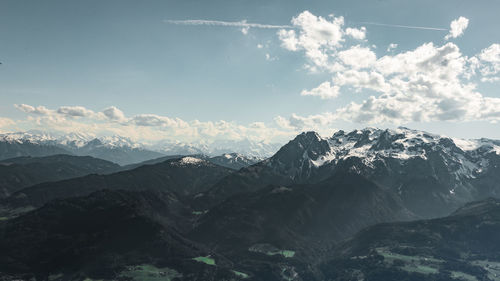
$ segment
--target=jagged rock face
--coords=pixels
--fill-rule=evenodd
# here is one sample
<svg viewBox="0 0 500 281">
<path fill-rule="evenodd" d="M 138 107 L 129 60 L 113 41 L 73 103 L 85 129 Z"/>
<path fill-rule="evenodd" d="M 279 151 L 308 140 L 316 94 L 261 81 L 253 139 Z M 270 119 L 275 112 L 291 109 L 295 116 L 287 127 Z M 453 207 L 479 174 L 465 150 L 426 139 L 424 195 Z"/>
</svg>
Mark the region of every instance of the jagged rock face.
<svg viewBox="0 0 500 281">
<path fill-rule="evenodd" d="M 297 182 L 300 182 L 313 176 L 313 171 L 314 161 L 325 155 L 331 154 L 331 148 L 327 140 L 323 139 L 315 132 L 309 132 L 301 134 L 284 146 L 271 158 L 266 163 L 269 167 Z"/>
<path fill-rule="evenodd" d="M 349 132 L 339 131 L 329 138 L 323 138 L 314 132 L 302 133 L 283 147 L 272 157 L 258 164 L 240 171 L 223 180 L 211 190 L 212 196 L 224 198 L 236 193 L 259 189 L 269 184 L 286 185 L 300 183 L 316 183 L 324 180 L 339 172 L 353 172 L 364 176 L 386 189 L 398 195 L 406 206 L 418 216 L 425 218 L 447 215 L 459 206 L 470 201 L 500 195 L 500 188 L 496 183 L 500 178 L 500 147 L 498 141 L 484 139 L 471 141 L 453 139 L 424 132 L 402 128 L 395 130 L 367 129 Z"/>
</svg>

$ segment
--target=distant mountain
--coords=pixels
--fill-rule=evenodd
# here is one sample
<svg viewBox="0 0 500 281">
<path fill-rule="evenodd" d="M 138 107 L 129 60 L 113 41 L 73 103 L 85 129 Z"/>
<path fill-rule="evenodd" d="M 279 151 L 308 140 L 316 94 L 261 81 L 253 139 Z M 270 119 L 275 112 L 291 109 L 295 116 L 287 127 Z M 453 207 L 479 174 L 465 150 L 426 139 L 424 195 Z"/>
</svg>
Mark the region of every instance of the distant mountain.
<svg viewBox="0 0 500 281">
<path fill-rule="evenodd" d="M 69 150 L 76 155 L 87 155 L 107 160 L 122 165 L 140 162 L 156 158 L 163 156 L 163 154 L 145 149 L 139 146 L 126 142 L 122 143 L 106 142 L 100 139 L 93 139 L 85 144 L 84 146 L 78 147 L 73 147 Z"/>
<path fill-rule="evenodd" d="M 177 159 L 172 159 L 161 163 L 150 165 L 145 165 L 132 170 L 120 172 L 108 175 L 92 175 L 55 182 L 43 183 L 26 188 L 14 193 L 9 197 L 0 202 L 0 213 L 8 216 L 31 209 L 39 207 L 46 203 L 56 199 L 83 196 L 102 189 L 142 190 L 163 190 L 176 193 L 180 196 L 187 196 L 205 191 L 220 179 L 230 174 L 233 170 L 213 164 L 207 161 L 191 157 L 184 157 Z"/>
<path fill-rule="evenodd" d="M 61 147 L 56 146 L 52 144 L 44 144 L 28 139 L 16 139 L 9 135 L 0 136 L 0 160 L 12 158 L 17 157 L 29 156 L 38 157 L 59 154 L 71 154 L 69 151 Z"/>
<path fill-rule="evenodd" d="M 218 156 L 211 157 L 203 154 L 183 155 L 171 155 L 149 160 L 142 162 L 128 165 L 123 167 L 124 170 L 128 170 L 134 168 L 144 165 L 149 165 L 163 162 L 172 159 L 180 158 L 188 156 L 196 158 L 207 161 L 213 163 L 217 165 L 236 170 L 255 164 L 261 161 L 262 159 L 255 157 L 248 157 L 240 154 L 234 153 L 229 153 Z"/>
<path fill-rule="evenodd" d="M 272 155 L 279 149 L 280 145 L 275 143 L 257 142 L 248 140 L 234 141 L 218 141 L 206 144 L 202 143 L 185 143 L 166 140 L 153 144 L 144 144 L 133 141 L 125 137 L 115 136 L 98 138 L 93 135 L 89 135 L 82 133 L 74 133 L 63 135 L 58 135 L 35 131 L 30 132 L 0 134 L 0 160 L 10 158 L 24 156 L 44 156 L 58 154 L 71 154 L 81 156 L 90 156 L 110 161 L 122 165 L 135 164 L 164 156 L 185 155 L 206 155 L 214 157 L 224 154 L 238 154 L 250 159 L 263 159 Z"/>
<path fill-rule="evenodd" d="M 167 155 L 195 155 L 199 154 L 208 155 L 212 157 L 224 154 L 233 154 L 233 153 L 261 159 L 272 156 L 281 146 L 281 144 L 255 141 L 246 139 L 238 141 L 230 140 L 218 140 L 211 143 L 197 142 L 193 143 L 189 143 L 166 141 L 162 141 L 154 145 L 149 146 L 152 150 L 160 152 Z"/>
<path fill-rule="evenodd" d="M 341 171 L 358 173 L 397 195 L 411 212 L 423 218 L 437 217 L 445 215 L 467 202 L 493 196 L 500 197 L 500 188 L 497 184 L 500 178 L 500 148 L 497 141 L 487 140 L 465 141 L 434 135 L 424 132 L 401 128 L 397 130 L 384 130 L 368 128 L 347 133 L 338 130 L 331 138 L 323 138 L 314 132 L 302 133 L 283 147 L 271 158 L 226 177 L 214 186 L 207 195 L 207 201 L 218 202 L 238 193 L 257 190 L 269 184 L 286 185 L 301 183 L 317 183 L 330 177 L 337 172 Z"/>
<path fill-rule="evenodd" d="M 57 181 L 92 174 L 106 174 L 118 171 L 120 170 L 120 166 L 111 162 L 87 156 L 74 156 L 62 154 L 42 157 L 21 157 L 8 159 L 0 161 L 0 198 L 5 198 L 14 192 L 26 187 L 44 182 Z"/>
<path fill-rule="evenodd" d="M 163 156 L 163 154 L 145 149 L 144 146 L 131 141 L 130 139 L 116 136 L 112 137 L 95 138 L 94 136 L 82 134 L 54 135 L 38 132 L 26 133 L 13 133 L 0 135 L 0 160 L 16 157 L 25 156 L 45 156 L 57 154 L 71 154 L 79 156 L 90 156 L 110 161 L 122 165 L 140 162 L 151 159 Z"/>
<path fill-rule="evenodd" d="M 500 199 L 488 199 L 483 201 L 470 203 L 447 217 L 438 219 L 401 223 L 393 223 L 381 224 L 365 229 L 338 247 L 335 251 L 335 258 L 323 263 L 320 267 L 324 275 L 330 280 L 383 280 L 388 281 L 411 280 L 498 280 L 500 264 Z"/>
<path fill-rule="evenodd" d="M 235 153 L 226 153 L 219 156 L 210 157 L 207 160 L 215 164 L 236 170 L 250 166 L 255 164 L 259 162 L 264 159 L 256 157 L 246 156 L 241 154 Z"/>
</svg>

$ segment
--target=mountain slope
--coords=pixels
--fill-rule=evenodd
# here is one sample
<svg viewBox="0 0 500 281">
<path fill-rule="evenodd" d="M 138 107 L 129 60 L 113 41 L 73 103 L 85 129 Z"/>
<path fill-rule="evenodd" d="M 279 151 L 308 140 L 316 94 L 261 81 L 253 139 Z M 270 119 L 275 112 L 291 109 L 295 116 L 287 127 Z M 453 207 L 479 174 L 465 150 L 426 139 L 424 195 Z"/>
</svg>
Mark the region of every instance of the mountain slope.
<svg viewBox="0 0 500 281">
<path fill-rule="evenodd" d="M 130 140 L 130 139 L 118 136 L 97 138 L 93 136 L 82 134 L 71 134 L 58 136 L 50 134 L 37 132 L 27 132 L 23 133 L 12 133 L 0 135 L 0 160 L 5 159 L 24 156 L 31 156 L 35 157 L 59 154 L 72 154 L 80 156 L 90 156 L 110 161 L 121 165 L 125 165 L 139 162 L 163 156 L 164 154 L 148 150 L 143 146 Z"/>
<path fill-rule="evenodd" d="M 116 139 L 114 143 L 109 140 L 94 139 L 81 146 L 68 148 L 70 151 L 76 155 L 87 155 L 103 159 L 122 165 L 126 165 L 160 157 L 164 154 L 157 152 L 148 150 L 128 141 L 115 143 Z"/>
<path fill-rule="evenodd" d="M 92 174 L 105 174 L 115 172 L 120 170 L 120 166 L 111 162 L 87 156 L 83 157 L 67 155 L 56 155 L 41 157 L 21 157 L 8 159 L 0 161 L 0 198 L 5 198 L 14 192 L 26 187 L 44 182 L 53 181 L 57 181 Z"/>
<path fill-rule="evenodd" d="M 207 206 L 214 205 L 235 194 L 257 190 L 269 184 L 284 185 L 303 183 L 316 183 L 326 179 L 337 172 L 354 172 L 360 174 L 400 197 L 407 208 L 422 218 L 430 218 L 446 215 L 460 206 L 468 202 L 492 196 L 496 197 L 500 196 L 500 188 L 496 183 L 500 178 L 500 147 L 492 140 L 482 140 L 467 142 L 404 128 L 393 130 L 384 130 L 368 128 L 347 133 L 338 130 L 331 138 L 323 138 L 313 132 L 302 133 L 283 147 L 272 157 L 255 165 L 243 169 L 223 179 L 214 186 L 205 198 Z"/>
<path fill-rule="evenodd" d="M 308 260 L 308 256 L 317 256 L 337 242 L 365 227 L 377 223 L 382 222 L 411 219 L 415 217 L 403 207 L 397 198 L 361 176 L 354 174 L 338 174 L 321 183 L 286 186 L 269 186 L 254 192 L 245 193 L 231 197 L 220 204 L 210 209 L 207 214 L 201 217 L 198 224 L 189 237 L 217 249 L 226 255 L 244 256 L 248 254 L 249 248 L 257 244 L 270 244 L 277 248 L 296 251 L 299 259 Z"/>
<path fill-rule="evenodd" d="M 355 280 L 361 278 L 367 280 L 478 280 L 498 280 L 498 272 L 500 266 L 500 202 L 497 198 L 471 203 L 460 209 L 448 217 L 438 219 L 401 223 L 390 223 L 373 226 L 362 231 L 336 249 L 336 257 L 329 261 L 322 264 L 321 268 L 327 280 Z"/>
<path fill-rule="evenodd" d="M 198 159 L 205 160 L 217 165 L 235 170 L 239 170 L 239 169 L 253 165 L 257 163 L 262 160 L 260 158 L 252 157 L 248 157 L 240 154 L 234 153 L 230 153 L 212 157 L 205 155 L 201 154 L 185 155 L 170 155 L 133 164 L 128 165 L 123 167 L 123 170 L 128 170 L 144 165 L 149 165 L 163 162 L 172 159 L 181 158 L 185 156 L 193 157 Z"/>
<path fill-rule="evenodd" d="M 233 273 L 224 267 L 224 259 L 213 256 L 219 264 L 217 268 L 193 260 L 194 258 L 207 256 L 210 252 L 201 246 L 184 238 L 182 232 L 188 223 L 191 214 L 174 194 L 166 192 L 132 192 L 103 190 L 86 197 L 54 201 L 35 211 L 11 220 L 0 222 L 0 276 L 1 280 L 28 279 L 34 276 L 38 280 L 83 280 L 87 278 L 114 280 L 143 280 L 141 273 L 146 278 L 160 277 L 167 278 L 184 276 L 183 280 L 207 280 L 234 277 Z"/>
<path fill-rule="evenodd" d="M 71 154 L 68 150 L 52 145 L 41 145 L 37 143 L 33 143 L 28 141 L 22 142 L 15 142 L 5 141 L 0 138 L 0 160 L 8 159 L 10 158 L 28 156 L 37 157 L 41 157 L 50 155 L 63 154 Z"/>
<path fill-rule="evenodd" d="M 189 157 L 185 157 L 178 159 L 172 159 L 162 163 L 142 166 L 132 170 L 120 172 L 108 175 L 93 175 L 56 182 L 44 183 L 23 189 L 13 194 L 4 200 L 2 204 L 4 214 L 9 212 L 14 209 L 24 209 L 34 207 L 38 207 L 52 200 L 56 199 L 88 195 L 93 192 L 104 189 L 147 190 L 164 190 L 174 192 L 182 196 L 186 196 L 192 194 L 205 191 L 213 185 L 216 181 L 232 172 L 232 170 L 218 166 L 209 162 L 195 158 Z"/>
</svg>

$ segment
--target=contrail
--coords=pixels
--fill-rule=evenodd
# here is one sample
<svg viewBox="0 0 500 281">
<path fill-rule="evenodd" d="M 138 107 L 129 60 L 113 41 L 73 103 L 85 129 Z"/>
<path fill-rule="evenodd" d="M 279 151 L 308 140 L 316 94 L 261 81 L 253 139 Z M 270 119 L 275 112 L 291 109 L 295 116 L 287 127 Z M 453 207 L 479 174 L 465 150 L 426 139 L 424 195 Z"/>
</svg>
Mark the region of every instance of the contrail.
<svg viewBox="0 0 500 281">
<path fill-rule="evenodd" d="M 299 27 L 288 25 L 275 25 L 255 23 L 249 23 L 245 21 L 247 20 L 233 22 L 231 21 L 205 20 L 164 20 L 165 23 L 180 25 L 198 25 L 219 26 L 234 27 L 251 28 L 274 29 L 296 29 Z M 413 26 L 393 24 L 389 24 L 373 22 L 353 22 L 353 23 L 369 25 L 381 26 L 398 28 L 417 29 L 423 30 L 442 31 L 448 31 L 448 29 L 444 28 L 429 27 L 419 26 Z"/>
<path fill-rule="evenodd" d="M 400 25 L 394 24 L 390 24 L 371 22 L 354 22 L 356 23 L 368 25 L 382 26 L 389 27 L 401 28 L 416 29 L 424 30 L 443 31 L 448 31 L 448 29 L 442 28 L 429 27 L 415 26 Z"/>
<path fill-rule="evenodd" d="M 221 26 L 238 27 L 247 28 L 251 28 L 274 29 L 283 29 L 281 28 L 289 29 L 295 27 L 288 25 L 273 25 L 267 24 L 251 23 L 247 23 L 246 20 L 237 22 L 226 21 L 208 20 L 165 20 L 163 21 L 170 24 L 183 25 L 198 25 Z"/>
</svg>

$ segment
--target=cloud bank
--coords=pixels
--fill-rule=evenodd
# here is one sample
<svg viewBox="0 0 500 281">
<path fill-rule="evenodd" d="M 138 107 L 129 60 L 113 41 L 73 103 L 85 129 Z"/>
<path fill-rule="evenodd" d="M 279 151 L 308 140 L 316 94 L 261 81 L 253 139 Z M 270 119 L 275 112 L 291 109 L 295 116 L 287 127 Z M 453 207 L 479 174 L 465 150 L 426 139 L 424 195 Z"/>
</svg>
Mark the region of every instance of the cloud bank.
<svg viewBox="0 0 500 281">
<path fill-rule="evenodd" d="M 100 111 L 96 111 L 80 106 L 62 106 L 56 109 L 50 109 L 43 106 L 34 106 L 26 104 L 19 104 L 14 107 L 28 115 L 26 119 L 16 121 L 5 118 L 0 118 L 0 128 L 2 132 L 11 131 L 15 128 L 25 128 L 66 133 L 77 132 L 86 132 L 94 135 L 109 136 L 114 135 L 127 136 L 134 140 L 147 141 L 169 140 L 189 142 L 204 140 L 211 142 L 218 140 L 243 140 L 247 139 L 257 141 L 279 141 L 286 140 L 298 132 L 290 128 L 286 129 L 279 126 L 274 122 L 268 124 L 261 122 L 255 122 L 245 125 L 222 120 L 214 122 L 205 122 L 197 120 L 188 121 L 155 114 L 140 114 L 132 116 L 128 116 L 121 110 L 114 106 L 109 107 Z"/>
<path fill-rule="evenodd" d="M 454 42 L 438 45 L 431 42 L 422 44 L 415 49 L 394 53 L 396 45 L 392 43 L 388 49 L 392 54 L 378 57 L 368 42 L 359 42 L 358 38 L 349 36 L 342 17 L 331 16 L 329 20 L 306 11 L 290 20 L 297 30 L 278 30 L 277 35 L 283 48 L 292 52 L 302 52 L 307 61 L 306 68 L 315 72 L 329 73 L 331 78 L 312 90 L 303 90 L 300 95 L 318 97 L 325 99 L 334 99 L 342 95 L 355 95 L 362 92 L 373 94 L 361 102 L 352 102 L 333 111 L 309 116 L 279 117 L 280 122 L 284 127 L 303 128 L 318 126 L 330 126 L 338 121 L 352 121 L 364 124 L 379 124 L 383 123 L 398 124 L 413 122 L 454 121 L 482 121 L 497 122 L 500 118 L 500 98 L 483 96 L 478 90 L 478 82 L 494 82 L 499 80 L 500 66 L 500 44 L 493 44 L 472 57 L 465 56 Z M 450 32 L 447 38 L 455 38 L 461 36 L 468 25 L 468 20 L 464 16 L 452 22 Z"/>
</svg>

